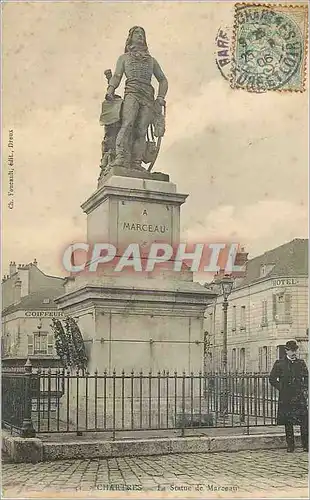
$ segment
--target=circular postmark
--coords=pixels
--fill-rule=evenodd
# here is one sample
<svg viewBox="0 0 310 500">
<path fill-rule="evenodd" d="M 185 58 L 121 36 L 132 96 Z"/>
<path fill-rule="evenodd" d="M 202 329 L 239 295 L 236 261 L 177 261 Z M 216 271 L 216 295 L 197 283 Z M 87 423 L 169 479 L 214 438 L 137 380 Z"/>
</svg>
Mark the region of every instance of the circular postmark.
<svg viewBox="0 0 310 500">
<path fill-rule="evenodd" d="M 264 92 L 283 88 L 300 71 L 303 54 L 303 42 L 301 30 L 294 20 L 288 15 L 282 12 L 281 13 L 265 8 L 252 6 L 247 8 L 241 9 L 236 13 L 235 36 L 235 45 L 232 74 L 232 86 L 239 88 L 244 88 L 249 91 L 256 92 Z"/>
<path fill-rule="evenodd" d="M 215 39 L 216 48 L 215 51 L 215 58 L 216 64 L 220 72 L 224 78 L 229 81 L 231 76 L 231 62 L 232 56 L 231 52 L 232 30 L 232 26 L 224 26 L 218 29 Z"/>
</svg>

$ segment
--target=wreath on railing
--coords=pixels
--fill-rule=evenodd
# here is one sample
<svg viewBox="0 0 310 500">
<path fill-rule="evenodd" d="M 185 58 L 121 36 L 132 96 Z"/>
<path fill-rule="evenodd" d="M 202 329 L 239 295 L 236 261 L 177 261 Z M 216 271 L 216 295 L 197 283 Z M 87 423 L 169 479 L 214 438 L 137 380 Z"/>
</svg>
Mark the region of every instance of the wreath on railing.
<svg viewBox="0 0 310 500">
<path fill-rule="evenodd" d="M 65 368 L 74 368 L 86 370 L 87 366 L 88 360 L 82 335 L 76 321 L 71 316 L 64 319 L 64 327 L 60 320 L 53 318 L 51 326 L 55 337 L 55 347 L 57 355 L 59 356 Z"/>
</svg>

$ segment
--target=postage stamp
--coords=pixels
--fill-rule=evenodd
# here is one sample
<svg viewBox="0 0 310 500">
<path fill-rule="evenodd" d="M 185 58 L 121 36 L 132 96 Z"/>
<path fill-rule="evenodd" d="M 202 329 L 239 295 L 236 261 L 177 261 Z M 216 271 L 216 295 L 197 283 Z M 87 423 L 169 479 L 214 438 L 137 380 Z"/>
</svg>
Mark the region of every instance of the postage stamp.
<svg viewBox="0 0 310 500">
<path fill-rule="evenodd" d="M 233 88 L 241 88 L 251 92 L 282 91 L 303 92 L 305 88 L 308 33 L 308 10 L 307 5 L 247 4 L 241 3 L 235 5 L 232 66 L 230 83 Z"/>
</svg>

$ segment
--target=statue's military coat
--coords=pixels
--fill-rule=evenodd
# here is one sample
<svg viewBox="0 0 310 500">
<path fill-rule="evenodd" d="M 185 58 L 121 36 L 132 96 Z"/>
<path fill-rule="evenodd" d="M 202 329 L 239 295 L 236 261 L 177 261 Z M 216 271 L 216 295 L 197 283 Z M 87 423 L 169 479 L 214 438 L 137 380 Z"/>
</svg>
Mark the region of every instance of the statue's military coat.
<svg viewBox="0 0 310 500">
<path fill-rule="evenodd" d="M 286 423 L 299 424 L 307 417 L 308 411 L 305 393 L 308 387 L 308 370 L 304 361 L 300 359 L 296 359 L 294 362 L 290 361 L 285 355 L 285 358 L 275 362 L 269 377 L 270 384 L 274 387 L 279 390 L 277 422 L 278 425 L 285 425 Z"/>
</svg>

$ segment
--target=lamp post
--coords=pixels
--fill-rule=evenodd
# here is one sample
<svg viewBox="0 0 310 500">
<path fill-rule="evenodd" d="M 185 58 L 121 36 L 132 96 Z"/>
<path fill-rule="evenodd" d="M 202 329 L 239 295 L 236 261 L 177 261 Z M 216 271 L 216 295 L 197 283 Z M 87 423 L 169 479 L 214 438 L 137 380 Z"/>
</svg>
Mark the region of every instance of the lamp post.
<svg viewBox="0 0 310 500">
<path fill-rule="evenodd" d="M 223 373 L 226 374 L 227 372 L 227 329 L 228 319 L 227 315 L 228 305 L 228 298 L 231 293 L 233 286 L 233 279 L 228 275 L 224 275 L 221 281 L 221 286 L 223 297 L 223 350 L 222 365 Z"/>
<path fill-rule="evenodd" d="M 224 275 L 220 281 L 222 294 L 223 294 L 223 306 L 222 304 L 223 312 L 223 345 L 222 362 L 223 384 L 223 388 L 221 402 L 221 415 L 224 416 L 227 414 L 228 408 L 228 401 L 227 378 L 227 355 L 228 353 L 227 346 L 228 314 L 227 316 L 228 304 L 228 298 L 232 291 L 234 281 L 230 275 Z"/>
</svg>

